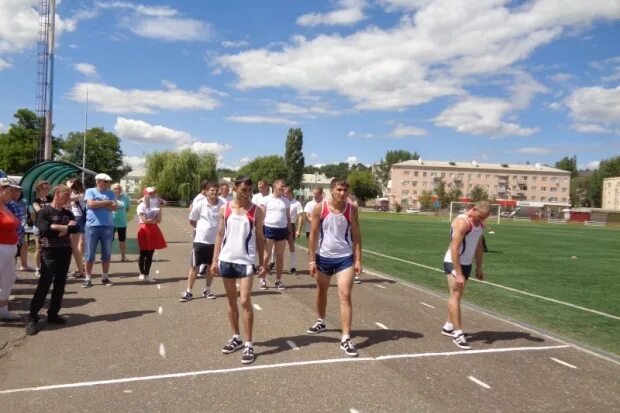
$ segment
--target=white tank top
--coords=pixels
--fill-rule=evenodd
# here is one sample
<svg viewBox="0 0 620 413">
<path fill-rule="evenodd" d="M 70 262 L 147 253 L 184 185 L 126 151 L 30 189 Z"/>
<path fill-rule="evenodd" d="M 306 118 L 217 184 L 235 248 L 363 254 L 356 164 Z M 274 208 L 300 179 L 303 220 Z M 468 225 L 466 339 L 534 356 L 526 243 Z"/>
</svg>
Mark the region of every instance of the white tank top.
<svg viewBox="0 0 620 413">
<path fill-rule="evenodd" d="M 330 211 L 327 200 L 324 200 L 321 205 L 320 236 L 318 253 L 321 257 L 330 258 L 338 258 L 347 257 L 353 255 L 351 227 L 351 205 L 347 202 L 344 212 L 340 214 L 336 214 Z"/>
<path fill-rule="evenodd" d="M 220 253 L 219 260 L 222 261 L 245 265 L 254 265 L 256 254 L 256 240 L 255 221 L 256 205 L 252 204 L 245 214 L 240 214 L 232 211 L 231 203 L 226 203 L 225 210 L 225 230 Z"/>
<path fill-rule="evenodd" d="M 484 229 L 484 224 L 481 222 L 479 226 L 475 226 L 465 214 L 459 214 L 456 219 L 464 219 L 468 224 L 468 230 L 465 235 L 459 252 L 459 260 L 461 265 L 471 265 L 473 260 L 480 237 L 483 235 Z M 452 263 L 450 248 L 449 246 L 444 258 L 444 262 Z M 455 227 L 451 226 L 450 233 L 450 238 L 452 242 Z"/>
</svg>

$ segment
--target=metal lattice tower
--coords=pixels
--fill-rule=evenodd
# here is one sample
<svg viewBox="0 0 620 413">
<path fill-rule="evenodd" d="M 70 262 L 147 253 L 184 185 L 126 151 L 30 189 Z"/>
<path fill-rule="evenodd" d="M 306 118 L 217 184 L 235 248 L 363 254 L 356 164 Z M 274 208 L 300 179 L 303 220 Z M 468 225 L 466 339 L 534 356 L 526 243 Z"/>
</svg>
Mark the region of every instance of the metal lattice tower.
<svg viewBox="0 0 620 413">
<path fill-rule="evenodd" d="M 51 159 L 52 94 L 53 86 L 53 62 L 54 38 L 55 0 L 39 0 L 39 12 L 40 18 L 38 30 L 37 80 L 36 105 L 36 113 L 43 122 L 40 126 L 39 142 L 34 156 L 37 163 L 42 161 Z"/>
</svg>

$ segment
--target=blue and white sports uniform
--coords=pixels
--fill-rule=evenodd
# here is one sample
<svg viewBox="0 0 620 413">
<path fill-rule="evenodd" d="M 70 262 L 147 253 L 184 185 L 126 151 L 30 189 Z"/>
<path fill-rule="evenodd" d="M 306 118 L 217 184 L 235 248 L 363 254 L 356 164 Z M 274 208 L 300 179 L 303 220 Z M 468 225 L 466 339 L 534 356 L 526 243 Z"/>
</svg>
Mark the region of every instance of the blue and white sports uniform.
<svg viewBox="0 0 620 413">
<path fill-rule="evenodd" d="M 243 278 L 254 274 L 254 265 L 256 254 L 256 234 L 255 221 L 256 205 L 252 204 L 246 213 L 240 214 L 233 211 L 231 207 L 231 203 L 226 203 L 225 208 L 225 231 L 219 258 L 219 270 L 221 277 L 236 278 Z"/>
<path fill-rule="evenodd" d="M 459 214 L 456 219 L 462 219 L 466 221 L 468 225 L 468 229 L 463 239 L 459 253 L 459 259 L 465 278 L 468 278 L 471 272 L 473 259 L 480 239 L 484 232 L 484 223 L 480 221 L 480 225 L 475 226 L 466 214 Z M 444 269 L 446 274 L 452 273 L 453 269 L 450 247 L 449 246 L 444 258 Z M 450 239 L 452 243 L 454 236 L 454 227 L 451 225 L 450 234 Z"/>
<path fill-rule="evenodd" d="M 315 257 L 317 268 L 319 271 L 327 275 L 333 275 L 346 269 L 353 266 L 353 244 L 351 230 L 351 204 L 347 203 L 344 212 L 339 214 L 331 212 L 328 205 L 328 201 L 324 200 L 321 205 L 321 211 L 319 240 L 318 251 Z"/>
</svg>

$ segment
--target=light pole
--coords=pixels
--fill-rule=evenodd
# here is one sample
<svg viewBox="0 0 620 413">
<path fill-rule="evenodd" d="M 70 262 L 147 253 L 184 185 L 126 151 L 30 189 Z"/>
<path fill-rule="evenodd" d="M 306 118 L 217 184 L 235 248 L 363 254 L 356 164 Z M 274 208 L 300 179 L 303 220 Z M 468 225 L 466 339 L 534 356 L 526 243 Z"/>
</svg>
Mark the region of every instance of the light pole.
<svg viewBox="0 0 620 413">
<path fill-rule="evenodd" d="M 85 119 L 85 122 L 83 138 L 82 164 L 82 184 L 85 185 L 85 175 L 84 168 L 85 170 L 86 152 L 86 139 L 88 124 L 88 109 L 89 95 L 88 97 L 89 89 L 89 84 L 87 84 L 86 93 Z"/>
</svg>

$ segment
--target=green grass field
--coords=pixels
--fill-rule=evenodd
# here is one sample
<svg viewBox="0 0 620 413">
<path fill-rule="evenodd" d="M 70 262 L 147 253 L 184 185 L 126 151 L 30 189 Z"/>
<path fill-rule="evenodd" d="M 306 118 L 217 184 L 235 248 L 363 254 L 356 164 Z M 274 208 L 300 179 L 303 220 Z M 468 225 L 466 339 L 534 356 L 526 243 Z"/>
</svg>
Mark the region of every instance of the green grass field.
<svg viewBox="0 0 620 413">
<path fill-rule="evenodd" d="M 484 255 L 484 276 L 488 281 L 620 317 L 620 229 L 509 221 L 499 225 L 490 222 L 495 234 L 485 235 L 490 252 Z M 603 316 L 484 284 L 469 282 L 465 296 L 466 300 L 499 314 L 599 348 L 610 353 L 620 354 L 620 320 Z M 433 217 L 380 213 L 361 213 L 360 220 L 364 249 L 441 269 L 444 255 L 449 243 L 449 222 Z M 438 291 L 447 292 L 445 276 L 439 272 L 367 253 L 364 256 L 364 266 Z"/>
</svg>

